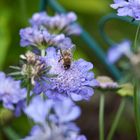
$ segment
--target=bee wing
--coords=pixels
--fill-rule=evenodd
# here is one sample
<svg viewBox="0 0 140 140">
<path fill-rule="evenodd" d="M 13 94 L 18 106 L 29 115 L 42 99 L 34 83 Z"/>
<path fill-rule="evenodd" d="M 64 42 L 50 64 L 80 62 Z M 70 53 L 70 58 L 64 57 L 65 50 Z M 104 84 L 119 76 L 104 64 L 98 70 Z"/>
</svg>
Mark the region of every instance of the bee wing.
<svg viewBox="0 0 140 140">
<path fill-rule="evenodd" d="M 63 58 L 66 53 L 71 55 L 72 57 L 73 55 L 73 54 L 76 49 L 75 45 L 71 46 L 73 47 L 67 49 L 67 48 L 64 49 L 60 48 L 60 53 Z"/>
<path fill-rule="evenodd" d="M 75 51 L 76 49 L 76 46 L 74 44 L 73 47 L 72 46 L 71 50 L 72 55 Z"/>
</svg>

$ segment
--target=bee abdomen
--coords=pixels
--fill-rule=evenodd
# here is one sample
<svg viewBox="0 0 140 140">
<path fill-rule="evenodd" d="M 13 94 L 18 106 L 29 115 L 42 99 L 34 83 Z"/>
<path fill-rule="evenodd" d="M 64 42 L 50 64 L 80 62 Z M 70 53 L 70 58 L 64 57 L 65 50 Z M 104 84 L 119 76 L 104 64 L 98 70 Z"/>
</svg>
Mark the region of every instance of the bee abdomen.
<svg viewBox="0 0 140 140">
<path fill-rule="evenodd" d="M 64 65 L 64 69 L 66 70 L 70 68 L 70 64 L 66 64 L 68 65 Z"/>
</svg>

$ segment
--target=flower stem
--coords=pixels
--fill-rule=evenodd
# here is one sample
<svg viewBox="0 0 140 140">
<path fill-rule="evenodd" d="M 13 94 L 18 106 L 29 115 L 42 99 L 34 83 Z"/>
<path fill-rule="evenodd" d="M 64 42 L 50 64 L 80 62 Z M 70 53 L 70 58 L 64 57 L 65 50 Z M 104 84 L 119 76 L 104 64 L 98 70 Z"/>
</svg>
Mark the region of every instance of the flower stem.
<svg viewBox="0 0 140 140">
<path fill-rule="evenodd" d="M 3 130 L 3 131 L 10 140 L 19 140 L 21 138 L 19 136 L 11 127 L 7 126 L 8 127 L 4 127 Z"/>
<path fill-rule="evenodd" d="M 113 136 L 118 124 L 121 116 L 123 112 L 126 102 L 126 99 L 124 98 L 122 98 L 120 105 L 116 114 L 116 116 L 114 120 L 108 135 L 107 138 L 107 140 L 112 140 L 113 138 Z"/>
<path fill-rule="evenodd" d="M 43 58 L 46 54 L 45 49 L 42 49 L 41 51 L 41 55 Z M 44 93 L 41 93 L 42 100 L 43 99 L 45 99 Z"/>
<path fill-rule="evenodd" d="M 29 105 L 30 101 L 30 94 L 31 88 L 31 84 L 30 80 L 31 82 L 30 78 L 28 81 L 27 90 L 27 97 L 26 102 L 27 100 L 27 105 Z"/>
<path fill-rule="evenodd" d="M 104 140 L 104 109 L 105 99 L 105 95 L 103 94 L 101 94 L 100 98 L 100 102 L 99 115 L 99 130 L 100 140 Z"/>
<path fill-rule="evenodd" d="M 44 57 L 45 55 L 45 49 L 42 49 L 41 52 L 41 56 Z"/>
<path fill-rule="evenodd" d="M 135 120 L 137 135 L 137 139 L 140 140 L 140 118 L 139 105 L 139 93 L 140 91 L 138 87 L 139 85 L 138 86 L 137 81 L 134 86 L 134 106 Z"/>
<path fill-rule="evenodd" d="M 137 43 L 139 35 L 140 28 L 140 24 L 139 24 L 136 31 L 134 43 L 134 49 L 138 48 L 137 47 Z"/>
</svg>

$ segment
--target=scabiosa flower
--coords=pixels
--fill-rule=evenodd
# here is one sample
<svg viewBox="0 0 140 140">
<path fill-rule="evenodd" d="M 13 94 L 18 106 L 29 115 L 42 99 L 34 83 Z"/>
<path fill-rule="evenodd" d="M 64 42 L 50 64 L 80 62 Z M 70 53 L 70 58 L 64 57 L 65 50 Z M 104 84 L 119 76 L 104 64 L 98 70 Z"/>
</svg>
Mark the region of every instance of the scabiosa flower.
<svg viewBox="0 0 140 140">
<path fill-rule="evenodd" d="M 15 109 L 14 105 L 18 104 L 19 101 L 20 103 L 20 101 L 25 99 L 26 97 L 26 90 L 25 88 L 21 88 L 20 85 L 21 82 L 19 81 L 15 81 L 14 79 L 10 77 L 6 77 L 6 75 L 2 72 L 0 72 L 0 80 L 1 78 L 0 83 L 0 101 L 4 102 L 3 103 L 3 105 L 6 109 L 7 108 L 11 110 L 14 110 Z"/>
<path fill-rule="evenodd" d="M 99 84 L 98 87 L 102 89 L 115 89 L 119 87 L 118 83 L 113 81 L 110 77 L 104 76 L 99 76 L 98 75 L 97 80 Z"/>
<path fill-rule="evenodd" d="M 24 29 L 21 29 L 20 32 L 21 39 L 20 43 L 22 47 L 29 46 L 34 46 L 40 49 L 44 49 L 48 47 L 49 46 L 56 46 L 58 45 L 59 47 L 59 42 L 62 42 L 65 38 L 66 37 L 62 34 L 58 35 L 54 35 L 50 34 L 47 30 L 42 29 L 42 30 L 37 29 L 37 28 L 28 27 Z"/>
<path fill-rule="evenodd" d="M 29 117 L 33 119 L 34 121 L 34 122 L 43 124 L 46 120 L 50 120 L 56 123 L 62 124 L 63 123 L 67 123 L 76 119 L 79 117 L 81 112 L 79 107 L 74 104 L 69 98 L 67 98 L 64 100 L 63 101 L 59 100 L 51 100 L 49 99 L 45 100 L 40 97 L 41 96 L 37 96 L 33 98 L 30 103 L 25 109 L 24 111 L 27 115 Z M 44 109 L 45 107 L 45 111 Z"/>
<path fill-rule="evenodd" d="M 75 119 L 80 115 L 79 110 L 80 112 L 80 108 L 76 106 L 75 105 L 71 100 L 67 98 L 67 99 L 62 101 L 58 100 L 45 100 L 40 97 L 41 96 L 37 96 L 33 98 L 30 103 L 29 106 L 26 107 L 24 111 L 27 115 L 27 116 L 31 118 L 37 123 L 39 123 L 39 125 L 34 126 L 31 131 L 30 136 L 27 137 L 22 140 L 39 140 L 37 139 L 46 140 L 55 140 L 57 137 L 57 140 L 86 140 L 85 136 L 81 135 L 79 135 L 79 128 L 72 122 L 71 121 Z M 45 107 L 45 111 L 44 109 Z"/>
<path fill-rule="evenodd" d="M 80 59 L 77 61 L 72 61 L 72 60 L 70 56 L 71 55 L 65 56 L 62 57 L 61 53 L 58 52 L 54 49 L 56 48 L 48 48 L 47 51 L 46 62 L 48 66 L 51 66 L 51 68 L 49 72 L 49 74 L 54 74 L 58 76 L 51 78 L 49 78 L 49 84 L 46 88 L 45 94 L 50 98 L 54 98 L 65 97 L 69 96 L 71 98 L 76 101 L 84 99 L 87 100 L 92 96 L 94 92 L 93 87 L 97 85 L 97 81 L 95 80 L 93 72 L 89 71 L 93 68 L 93 65 L 89 62 L 84 61 L 86 60 Z M 64 57 L 66 59 L 64 63 Z M 42 92 L 41 89 L 40 87 L 40 92 Z M 44 91 L 44 87 L 42 87 L 43 89 Z"/>
<path fill-rule="evenodd" d="M 25 112 L 27 116 L 34 120 L 34 122 L 43 124 L 44 123 L 45 123 L 47 118 L 49 114 L 51 109 L 52 109 L 53 101 L 51 100 L 45 100 L 45 101 L 39 96 L 37 96 L 33 98 L 30 103 L 24 110 L 24 112 Z"/>
<path fill-rule="evenodd" d="M 21 61 L 21 62 L 20 66 L 9 66 L 15 70 L 17 71 L 15 72 L 10 73 L 10 75 L 17 76 L 18 76 L 18 78 L 22 79 L 22 84 L 23 82 L 25 87 L 25 85 L 30 83 L 31 87 L 31 88 L 37 84 L 37 81 L 39 83 L 45 80 L 46 81 L 47 81 L 47 77 L 55 76 L 56 75 L 51 75 L 49 74 L 48 76 L 48 72 L 50 69 L 49 65 L 48 67 L 44 59 L 44 57 L 37 55 L 34 53 L 30 51 L 29 51 L 24 55 L 20 55 Z"/>
<path fill-rule="evenodd" d="M 31 25 L 35 27 L 45 27 L 50 33 L 54 34 L 58 34 L 63 33 L 67 35 L 73 35 L 71 34 L 79 35 L 81 33 L 81 29 L 78 25 L 74 23 L 77 19 L 77 17 L 75 13 L 71 12 L 70 12 L 66 14 L 55 14 L 57 15 L 50 17 L 52 16 L 48 16 L 45 12 L 40 12 L 42 13 L 35 13 L 30 21 Z"/>
<path fill-rule="evenodd" d="M 54 122 L 62 124 L 63 123 L 67 123 L 76 119 L 80 116 L 81 112 L 80 108 L 73 103 L 69 98 L 66 98 L 66 99 L 62 101 L 58 100 L 54 101 L 53 108 L 54 114 L 50 117 Z"/>
<path fill-rule="evenodd" d="M 111 7 L 115 9 L 117 9 L 119 17 L 120 16 L 129 16 L 135 19 L 136 20 L 140 20 L 140 1 L 138 0 L 114 0 L 114 4 L 111 4 Z"/>
<path fill-rule="evenodd" d="M 16 107 L 14 111 L 14 115 L 17 117 L 19 117 L 22 113 L 23 110 L 26 106 L 26 100 L 23 100 L 19 101 L 16 105 Z"/>
<path fill-rule="evenodd" d="M 122 43 L 117 44 L 110 48 L 107 55 L 108 59 L 109 62 L 114 63 L 116 62 L 124 55 L 128 57 L 130 57 L 132 55 L 131 52 L 131 42 L 129 40 L 125 40 L 121 42 Z"/>
<path fill-rule="evenodd" d="M 140 1 L 138 0 L 130 0 L 130 4 L 133 11 L 134 16 L 132 17 L 136 20 L 140 20 Z"/>
<path fill-rule="evenodd" d="M 65 39 L 58 41 L 60 42 L 56 45 L 57 47 L 57 49 L 65 50 L 74 49 L 75 47 L 75 45 L 74 45 L 69 37 L 66 37 Z"/>
<path fill-rule="evenodd" d="M 37 139 L 46 140 L 57 140 L 55 139 L 60 140 L 87 140 L 85 136 L 83 135 L 79 135 L 77 130 L 76 130 L 72 128 L 68 125 L 68 126 L 66 125 L 58 126 L 54 124 L 50 124 L 50 126 L 48 125 L 45 127 L 37 125 L 33 127 L 30 133 L 30 136 L 28 136 L 21 140 L 39 140 Z"/>
<path fill-rule="evenodd" d="M 20 71 L 22 72 L 20 72 L 23 77 L 25 77 L 25 79 L 29 79 L 31 80 L 31 84 L 34 85 L 35 85 L 36 80 L 37 81 L 40 81 L 45 74 L 46 77 L 48 70 L 51 68 L 48 68 L 43 58 L 43 57 L 37 55 L 32 52 L 29 51 L 24 55 L 19 56 L 22 58 L 23 62 L 24 61 Z"/>
<path fill-rule="evenodd" d="M 45 30 L 40 30 L 36 28 L 27 27 L 29 28 L 21 29 L 20 32 L 21 40 L 20 42 L 21 46 L 25 47 L 26 46 L 33 46 L 38 48 L 39 49 L 44 49 L 50 46 L 56 47 L 58 49 L 70 49 L 74 47 L 74 45 L 71 40 L 70 38 L 64 36 L 64 34 L 57 35 L 53 35 L 49 33 Z"/>
<path fill-rule="evenodd" d="M 46 23 L 48 23 L 51 17 L 46 14 L 48 13 L 44 12 L 40 12 L 38 13 L 34 13 L 32 17 L 29 21 L 31 25 L 31 26 L 36 27 L 37 27 L 37 28 L 42 26 Z"/>
</svg>

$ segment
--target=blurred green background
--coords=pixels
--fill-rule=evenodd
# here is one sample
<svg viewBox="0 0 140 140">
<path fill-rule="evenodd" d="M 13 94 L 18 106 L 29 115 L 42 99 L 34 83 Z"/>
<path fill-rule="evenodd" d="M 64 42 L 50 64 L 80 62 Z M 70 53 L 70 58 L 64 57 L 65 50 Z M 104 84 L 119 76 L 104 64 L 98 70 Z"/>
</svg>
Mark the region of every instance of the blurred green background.
<svg viewBox="0 0 140 140">
<path fill-rule="evenodd" d="M 0 0 L 0 70 L 9 71 L 9 65 L 14 65 L 18 64 L 20 54 L 25 52 L 27 49 L 20 47 L 19 42 L 20 41 L 19 32 L 20 29 L 26 27 L 28 24 L 28 19 L 31 17 L 33 13 L 38 12 L 40 0 Z M 78 16 L 78 20 L 82 26 L 86 29 L 99 44 L 106 53 L 109 46 L 106 44 L 99 33 L 98 21 L 99 23 L 100 18 L 112 12 L 116 12 L 109 7 L 113 0 L 66 0 L 58 0 L 61 4 L 68 11 L 72 11 L 76 12 Z M 86 134 L 89 140 L 98 140 L 98 95 L 95 95 L 90 103 L 85 102 L 81 104 L 83 110 L 83 114 L 77 123 L 82 127 L 82 133 Z M 115 136 L 114 140 L 136 140 L 135 135 L 134 119 L 132 107 L 131 103 L 128 102 L 127 106 L 122 118 Z M 111 38 L 117 42 L 127 38 L 133 41 L 135 36 L 136 27 L 124 22 L 116 20 L 111 20 L 106 27 L 106 31 Z M 74 37 L 73 40 L 77 47 L 75 54 L 75 58 L 79 58 L 81 57 L 94 63 L 96 75 L 100 75 L 109 74 L 98 60 L 93 53 L 79 37 Z M 106 101 L 106 109 L 105 107 L 106 115 L 105 120 L 106 130 L 106 134 L 107 132 L 120 101 L 120 99 L 117 95 L 111 94 L 106 96 L 107 100 Z M 12 125 L 19 135 L 23 136 L 27 135 L 31 125 L 27 125 L 29 121 L 23 117 L 14 120 L 7 125 Z M 0 140 L 6 140 L 6 135 L 0 132 L 1 136 Z M 48 10 L 51 14 L 52 12 L 49 7 Z"/>
</svg>

